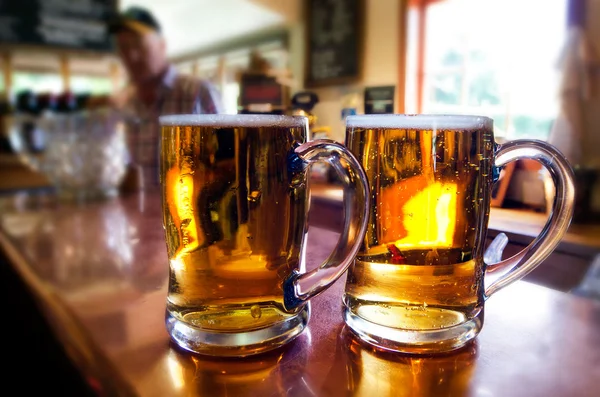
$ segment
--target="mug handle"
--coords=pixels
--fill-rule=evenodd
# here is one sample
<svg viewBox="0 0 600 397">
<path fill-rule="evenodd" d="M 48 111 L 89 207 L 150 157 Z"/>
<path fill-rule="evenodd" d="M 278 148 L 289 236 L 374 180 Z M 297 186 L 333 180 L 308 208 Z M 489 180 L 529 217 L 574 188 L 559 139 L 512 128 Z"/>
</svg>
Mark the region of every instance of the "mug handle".
<svg viewBox="0 0 600 397">
<path fill-rule="evenodd" d="M 573 171 L 567 159 L 554 147 L 546 142 L 535 140 L 514 140 L 502 145 L 498 145 L 495 151 L 495 158 L 494 171 L 497 176 L 501 168 L 511 161 L 523 159 L 531 159 L 539 162 L 550 172 L 555 188 L 555 196 L 550 216 L 540 234 L 525 248 L 514 256 L 496 263 L 486 265 L 485 278 L 485 297 L 487 298 L 499 290 L 527 275 L 552 253 L 568 229 L 573 216 L 575 192 Z"/>
<path fill-rule="evenodd" d="M 334 168 L 345 186 L 343 198 L 344 218 L 344 224 L 340 237 L 334 250 L 324 262 L 318 267 L 305 273 L 295 271 L 283 282 L 284 302 L 286 310 L 294 310 L 313 297 L 321 293 L 337 280 L 349 267 L 361 245 L 367 229 L 369 201 L 369 189 L 367 179 L 361 165 L 351 152 L 342 145 L 331 140 L 322 139 L 308 142 L 294 148 L 288 159 L 288 165 L 292 175 L 297 175 L 312 164 L 319 162 L 326 162 Z M 305 261 L 303 255 L 300 261 Z M 301 269 L 306 267 L 301 263 Z"/>
</svg>

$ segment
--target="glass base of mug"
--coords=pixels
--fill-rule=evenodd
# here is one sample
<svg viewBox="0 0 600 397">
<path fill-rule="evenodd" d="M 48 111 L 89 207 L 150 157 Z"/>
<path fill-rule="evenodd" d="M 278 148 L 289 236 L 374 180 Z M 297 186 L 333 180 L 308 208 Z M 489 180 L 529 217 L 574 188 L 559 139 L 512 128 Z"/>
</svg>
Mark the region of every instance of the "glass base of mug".
<svg viewBox="0 0 600 397">
<path fill-rule="evenodd" d="M 183 349 L 196 353 L 213 356 L 228 357 L 243 357 L 261 353 L 276 349 L 286 344 L 301 334 L 307 326 L 310 316 L 310 301 L 294 316 L 266 328 L 246 332 L 232 333 L 222 333 L 211 331 L 207 331 L 184 322 L 176 318 L 167 311 L 166 316 L 166 326 L 172 340 Z"/>
<path fill-rule="evenodd" d="M 386 327 L 366 320 L 352 312 L 348 307 L 344 306 L 343 311 L 344 320 L 352 332 L 361 340 L 369 344 L 388 351 L 416 354 L 430 354 L 446 352 L 461 348 L 474 339 L 479 333 L 483 324 L 484 310 L 480 310 L 473 318 L 452 327 L 435 330 L 421 330 L 417 331 Z"/>
</svg>

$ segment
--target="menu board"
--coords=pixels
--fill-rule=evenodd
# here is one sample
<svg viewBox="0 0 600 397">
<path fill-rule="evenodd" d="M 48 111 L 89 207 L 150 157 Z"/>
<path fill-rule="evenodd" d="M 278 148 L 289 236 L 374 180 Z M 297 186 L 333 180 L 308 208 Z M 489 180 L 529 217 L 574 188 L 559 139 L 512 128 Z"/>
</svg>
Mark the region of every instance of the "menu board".
<svg viewBox="0 0 600 397">
<path fill-rule="evenodd" d="M 361 62 L 364 26 L 364 0 L 307 0 L 307 28 L 306 87 L 315 87 L 334 84 L 341 84 L 354 82 L 360 79 L 362 66 Z"/>
<path fill-rule="evenodd" d="M 29 45 L 43 46 L 104 52 L 111 52 L 113 48 L 108 29 L 108 21 L 117 11 L 117 0 L 0 0 L 0 44 Z"/>
<path fill-rule="evenodd" d="M 364 114 L 389 114 L 394 113 L 394 104 L 395 86 L 379 86 L 375 87 L 369 87 L 365 88 L 364 99 Z"/>
</svg>

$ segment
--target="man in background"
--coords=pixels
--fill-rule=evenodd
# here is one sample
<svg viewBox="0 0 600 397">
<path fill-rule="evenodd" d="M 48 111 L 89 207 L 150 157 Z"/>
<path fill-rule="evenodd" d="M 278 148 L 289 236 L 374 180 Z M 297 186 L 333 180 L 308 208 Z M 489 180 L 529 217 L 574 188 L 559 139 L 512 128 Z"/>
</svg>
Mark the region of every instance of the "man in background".
<svg viewBox="0 0 600 397">
<path fill-rule="evenodd" d="M 166 54 L 166 44 L 160 24 L 149 10 L 138 7 L 131 7 L 119 15 L 110 26 L 110 30 L 115 38 L 118 54 L 128 74 L 129 82 L 125 89 L 113 98 L 114 105 L 125 113 L 127 120 L 127 136 L 130 161 L 134 169 L 141 170 L 141 182 L 139 177 L 133 177 L 135 185 L 153 186 L 159 183 L 158 171 L 159 163 L 160 133 L 159 116 L 169 114 L 196 114 L 220 113 L 222 107 L 217 90 L 208 82 L 178 73 L 174 66 L 170 64 Z M 131 184 L 131 173 L 126 179 Z"/>
</svg>

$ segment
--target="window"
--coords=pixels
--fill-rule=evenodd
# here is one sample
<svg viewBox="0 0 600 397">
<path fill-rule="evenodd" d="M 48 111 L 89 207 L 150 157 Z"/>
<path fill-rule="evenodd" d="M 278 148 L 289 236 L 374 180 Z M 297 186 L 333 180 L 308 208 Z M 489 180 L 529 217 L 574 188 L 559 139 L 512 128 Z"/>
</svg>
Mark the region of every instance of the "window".
<svg viewBox="0 0 600 397">
<path fill-rule="evenodd" d="M 425 7 L 413 7 L 409 12 L 406 106 L 407 113 L 450 113 L 486 115 L 494 119 L 495 135 L 511 139 L 524 137 L 542 139 L 547 139 L 553 121 L 558 112 L 558 93 L 559 75 L 557 61 L 566 37 L 566 0 L 445 0 L 431 3 Z M 419 20 L 425 21 L 423 46 L 418 45 Z M 419 68 L 419 51 L 423 51 L 424 60 Z M 421 85 L 418 76 L 421 69 L 423 76 Z M 425 12 L 425 18 L 419 18 L 419 12 Z"/>
<path fill-rule="evenodd" d="M 48 93 L 59 94 L 63 89 L 63 80 L 59 74 L 51 73 L 39 73 L 18 71 L 13 73 L 13 83 L 12 90 L 15 94 L 25 90 L 31 90 L 37 93 Z M 87 93 L 95 95 L 110 94 L 113 90 L 113 86 L 111 81 L 108 77 L 92 76 L 72 76 L 70 80 L 71 91 L 75 93 Z"/>
<path fill-rule="evenodd" d="M 110 94 L 113 90 L 113 85 L 109 77 L 91 76 L 81 76 L 72 76 L 70 80 L 71 91 L 75 93 L 88 93 L 94 95 L 101 95 Z"/>
<path fill-rule="evenodd" d="M 50 93 L 57 94 L 61 92 L 63 88 L 63 83 L 59 73 L 40 73 L 32 72 L 16 71 L 13 74 L 12 93 L 18 93 L 25 90 L 31 90 L 37 93 L 45 92 Z"/>
</svg>

